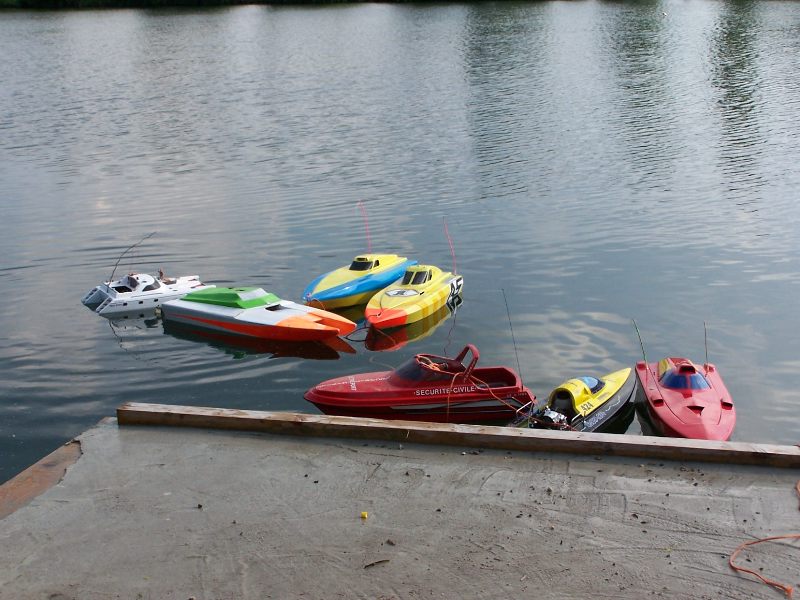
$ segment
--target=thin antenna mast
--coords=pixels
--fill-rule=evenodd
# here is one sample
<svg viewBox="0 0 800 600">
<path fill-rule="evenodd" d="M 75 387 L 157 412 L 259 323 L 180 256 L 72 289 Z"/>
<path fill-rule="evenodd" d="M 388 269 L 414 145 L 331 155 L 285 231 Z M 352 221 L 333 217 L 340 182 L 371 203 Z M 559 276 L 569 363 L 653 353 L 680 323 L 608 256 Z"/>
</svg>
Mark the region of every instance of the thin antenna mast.
<svg viewBox="0 0 800 600">
<path fill-rule="evenodd" d="M 138 241 L 127 248 L 121 253 L 116 262 L 109 278 L 109 284 L 113 281 L 114 275 L 117 268 L 120 262 L 125 255 L 131 250 L 138 246 L 151 237 L 157 232 L 153 231 L 142 238 Z M 107 284 L 107 288 L 109 287 Z"/>
<path fill-rule="evenodd" d="M 708 357 L 708 351 L 707 332 L 707 328 L 705 320 L 704 323 L 704 334 L 705 356 L 705 369 L 707 373 L 708 371 L 708 366 L 709 362 Z"/>
<path fill-rule="evenodd" d="M 640 344 L 640 346 L 642 351 L 643 359 L 647 365 L 647 361 L 644 347 L 641 335 L 637 324 L 636 323 L 635 319 L 632 319 L 633 324 L 635 328 Z"/>
<path fill-rule="evenodd" d="M 647 360 L 643 343 L 641 335 L 637 324 L 634 318 L 632 321 L 636 330 L 638 338 L 639 339 L 641 348 L 646 371 L 652 376 L 655 384 L 658 389 L 658 379 L 655 375 L 650 369 L 650 365 Z"/>
<path fill-rule="evenodd" d="M 443 217 L 444 230 L 449 244 L 450 249 L 453 262 L 453 273 L 457 274 L 456 256 L 455 254 L 453 242 L 449 232 L 445 218 Z"/>
<path fill-rule="evenodd" d="M 504 288 L 501 288 L 506 308 L 512 340 L 518 367 L 518 371 L 520 375 L 520 379 L 522 382 L 522 373 L 519 358 L 517 347 L 514 334 L 513 329 L 509 308 Z"/>
</svg>

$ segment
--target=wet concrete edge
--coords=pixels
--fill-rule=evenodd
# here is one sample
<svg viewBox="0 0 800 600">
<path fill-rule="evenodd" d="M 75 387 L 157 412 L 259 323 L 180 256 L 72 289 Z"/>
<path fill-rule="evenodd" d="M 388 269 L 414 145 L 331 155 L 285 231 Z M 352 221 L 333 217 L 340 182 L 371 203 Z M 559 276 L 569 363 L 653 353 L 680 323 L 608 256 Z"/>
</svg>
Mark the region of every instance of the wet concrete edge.
<svg viewBox="0 0 800 600">
<path fill-rule="evenodd" d="M 0 521 L 26 505 L 43 493 L 63 480 L 69 467 L 76 463 L 82 455 L 81 443 L 78 439 L 74 438 L 0 486 Z"/>
</svg>

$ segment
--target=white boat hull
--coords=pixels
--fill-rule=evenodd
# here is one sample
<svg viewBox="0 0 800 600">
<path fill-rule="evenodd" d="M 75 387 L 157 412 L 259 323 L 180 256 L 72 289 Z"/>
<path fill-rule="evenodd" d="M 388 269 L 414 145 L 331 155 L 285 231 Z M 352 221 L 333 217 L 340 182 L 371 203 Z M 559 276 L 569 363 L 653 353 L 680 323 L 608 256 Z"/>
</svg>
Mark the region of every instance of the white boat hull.
<svg viewBox="0 0 800 600">
<path fill-rule="evenodd" d="M 202 283 L 197 275 L 184 276 L 171 279 L 161 279 L 145 274 L 132 274 L 112 282 L 106 282 L 93 288 L 80 301 L 95 312 L 105 317 L 159 308 L 163 303 L 177 299 L 191 292 L 215 286 Z"/>
</svg>

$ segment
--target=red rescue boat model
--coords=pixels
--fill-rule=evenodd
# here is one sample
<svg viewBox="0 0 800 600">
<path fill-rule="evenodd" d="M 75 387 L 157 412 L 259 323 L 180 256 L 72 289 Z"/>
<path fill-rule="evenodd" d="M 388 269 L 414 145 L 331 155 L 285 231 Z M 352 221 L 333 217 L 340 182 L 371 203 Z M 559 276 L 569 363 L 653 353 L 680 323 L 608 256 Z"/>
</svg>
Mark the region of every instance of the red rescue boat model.
<svg viewBox="0 0 800 600">
<path fill-rule="evenodd" d="M 376 418 L 461 423 L 502 421 L 508 422 L 519 408 L 536 399 L 524 385 L 516 372 L 504 366 L 476 367 L 479 357 L 478 349 L 468 344 L 454 359 L 427 354 L 418 354 L 393 371 L 365 373 L 330 379 L 319 384 L 305 393 L 305 398 L 327 414 Z M 466 366 L 464 361 L 469 352 L 473 357 Z"/>
<path fill-rule="evenodd" d="M 640 384 L 637 394 L 637 406 L 639 413 L 645 420 L 644 425 L 651 425 L 655 432 L 663 436 L 724 441 L 730 439 L 735 425 L 736 415 L 731 397 L 714 365 L 707 363 L 700 369 L 687 358 L 666 358 L 656 363 L 637 362 L 636 371 Z"/>
</svg>

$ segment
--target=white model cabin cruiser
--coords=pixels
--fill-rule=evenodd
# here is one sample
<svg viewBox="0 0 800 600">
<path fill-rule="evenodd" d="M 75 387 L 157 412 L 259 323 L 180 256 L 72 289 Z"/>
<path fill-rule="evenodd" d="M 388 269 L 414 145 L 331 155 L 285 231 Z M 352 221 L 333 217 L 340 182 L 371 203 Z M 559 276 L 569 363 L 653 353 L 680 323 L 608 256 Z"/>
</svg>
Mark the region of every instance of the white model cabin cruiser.
<svg viewBox="0 0 800 600">
<path fill-rule="evenodd" d="M 83 304 L 103 316 L 109 316 L 159 307 L 165 302 L 179 298 L 191 292 L 216 286 L 202 283 L 197 275 L 168 278 L 160 270 L 158 276 L 142 273 L 131 273 L 115 281 L 106 282 L 93 288 L 81 300 Z"/>
</svg>

